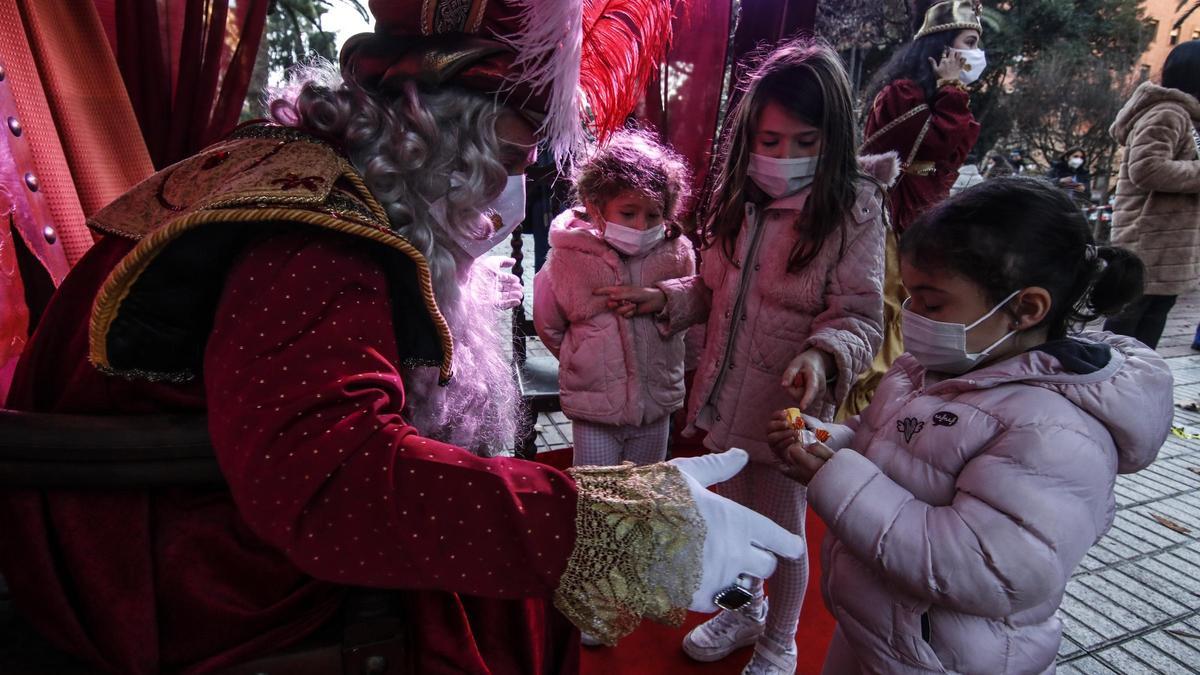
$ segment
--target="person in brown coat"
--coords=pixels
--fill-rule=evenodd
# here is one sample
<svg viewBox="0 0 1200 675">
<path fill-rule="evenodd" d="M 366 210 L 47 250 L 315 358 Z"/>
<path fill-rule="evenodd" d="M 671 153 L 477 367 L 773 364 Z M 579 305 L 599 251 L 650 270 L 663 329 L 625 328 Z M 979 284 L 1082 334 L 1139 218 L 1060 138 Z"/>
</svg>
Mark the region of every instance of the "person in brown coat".
<svg viewBox="0 0 1200 675">
<path fill-rule="evenodd" d="M 1139 86 L 1117 117 L 1109 132 L 1126 148 L 1118 179 L 1112 229 L 1112 244 L 1132 250 L 1142 258 L 1146 268 L 1145 295 L 1119 315 L 1107 320 L 1105 330 L 1133 337 L 1155 349 L 1169 313 L 1179 295 L 1196 287 L 1200 276 L 1200 139 L 1195 128 L 1200 122 L 1200 39 L 1175 46 L 1164 65 L 1161 86 L 1148 81 Z"/>
</svg>

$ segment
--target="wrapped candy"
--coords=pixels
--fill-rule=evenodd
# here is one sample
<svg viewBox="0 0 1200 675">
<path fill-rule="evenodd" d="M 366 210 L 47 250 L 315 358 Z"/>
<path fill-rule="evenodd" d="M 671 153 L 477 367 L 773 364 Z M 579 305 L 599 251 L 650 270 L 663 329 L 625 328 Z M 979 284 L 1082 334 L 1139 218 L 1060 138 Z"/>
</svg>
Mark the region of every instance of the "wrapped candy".
<svg viewBox="0 0 1200 675">
<path fill-rule="evenodd" d="M 819 428 L 809 430 L 803 416 L 802 412 L 797 408 L 789 408 L 785 410 L 787 417 L 787 421 L 792 428 L 801 432 L 801 440 L 806 445 L 810 445 L 816 441 L 823 443 L 829 441 L 830 435 L 826 430 Z"/>
</svg>

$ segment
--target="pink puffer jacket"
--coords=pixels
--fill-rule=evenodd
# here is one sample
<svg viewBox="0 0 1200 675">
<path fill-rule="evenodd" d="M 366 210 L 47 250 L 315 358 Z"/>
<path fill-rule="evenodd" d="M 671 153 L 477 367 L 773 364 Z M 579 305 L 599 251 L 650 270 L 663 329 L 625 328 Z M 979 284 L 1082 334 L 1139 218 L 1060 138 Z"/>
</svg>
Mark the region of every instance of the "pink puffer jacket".
<svg viewBox="0 0 1200 675">
<path fill-rule="evenodd" d="M 662 242 L 646 255 L 636 259 L 623 256 L 606 243 L 587 222 L 578 219 L 570 209 L 553 220 L 550 233 L 551 253 L 534 280 L 534 324 L 543 343 L 559 358 L 559 384 L 563 411 L 569 418 L 614 425 L 637 425 L 655 421 L 682 407 L 684 399 L 684 335 L 664 336 L 657 330 L 652 316 L 623 318 L 607 308 L 606 297 L 593 294 L 596 288 L 620 285 L 650 286 L 659 281 L 695 274 L 694 255 L 687 239 L 680 237 Z"/>
<path fill-rule="evenodd" d="M 829 237 L 815 259 L 800 271 L 787 272 L 788 256 L 803 234 L 794 224 L 810 190 L 770 203 L 762 214 L 747 203 L 745 222 L 735 248 L 736 263 L 729 260 L 718 243 L 704 252 L 701 275 L 657 284 L 667 294 L 668 304 L 660 318 L 662 328 L 667 335 L 707 319 L 706 340 L 689 401 L 689 426 L 707 430 L 710 448 L 743 447 L 754 461 L 775 462 L 765 441 L 766 422 L 772 412 L 795 404 L 781 384 L 783 372 L 795 356 L 813 347 L 829 353 L 837 363 L 836 384 L 808 412 L 829 421 L 857 376 L 869 366 L 882 340 L 882 284 L 884 260 L 884 187 L 892 183 L 899 170 L 895 154 L 860 158 L 860 165 L 874 180 L 862 180 L 856 202 L 840 232 Z"/>
<path fill-rule="evenodd" d="M 1062 629 L 1055 614 L 1072 571 L 1112 523 L 1115 507 L 1113 489 L 1116 474 L 1136 471 L 1152 463 L 1170 430 L 1174 379 L 1165 361 L 1134 339 L 1092 332 L 1075 339 L 1058 341 L 957 378 L 926 385 L 925 372 L 910 354 L 903 355 L 884 378 L 870 406 L 850 424 L 857 429 L 852 448 L 838 451 L 808 485 L 808 502 L 829 527 L 822 551 L 823 589 L 827 603 L 866 673 L 1052 673 Z"/>
</svg>

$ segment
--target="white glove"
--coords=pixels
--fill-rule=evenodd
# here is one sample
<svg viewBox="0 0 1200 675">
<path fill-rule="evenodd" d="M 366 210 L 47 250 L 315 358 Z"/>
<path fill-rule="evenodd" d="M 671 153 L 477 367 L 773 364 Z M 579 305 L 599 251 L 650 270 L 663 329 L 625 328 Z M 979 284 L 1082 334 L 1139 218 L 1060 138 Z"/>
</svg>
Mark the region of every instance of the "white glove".
<svg viewBox="0 0 1200 675">
<path fill-rule="evenodd" d="M 696 506 L 706 525 L 706 534 L 703 549 L 703 563 L 700 586 L 692 598 L 690 609 L 699 612 L 714 612 L 717 608 L 713 601 L 717 593 L 738 582 L 740 574 L 760 578 L 768 578 L 776 568 L 776 555 L 795 560 L 805 554 L 805 541 L 800 537 L 791 533 L 764 516 L 708 490 L 708 486 L 730 479 L 746 465 L 749 456 L 743 449 L 732 449 L 727 452 L 692 458 L 681 458 L 670 461 L 686 479 Z"/>
<path fill-rule="evenodd" d="M 515 264 L 515 259 L 497 256 L 490 256 L 476 260 L 479 269 L 494 279 L 494 286 L 497 290 L 496 306 L 503 310 L 513 309 L 522 303 L 524 295 L 523 287 L 520 279 L 509 271 Z"/>
<path fill-rule="evenodd" d="M 802 414 L 807 431 L 823 429 L 831 436 L 824 443 L 830 450 L 837 451 L 851 446 L 855 432 L 846 425 L 824 422 L 815 417 L 806 414 Z M 809 446 L 812 442 L 805 442 Z M 811 440 L 816 440 L 814 435 Z M 808 438 L 807 434 L 804 439 Z"/>
</svg>

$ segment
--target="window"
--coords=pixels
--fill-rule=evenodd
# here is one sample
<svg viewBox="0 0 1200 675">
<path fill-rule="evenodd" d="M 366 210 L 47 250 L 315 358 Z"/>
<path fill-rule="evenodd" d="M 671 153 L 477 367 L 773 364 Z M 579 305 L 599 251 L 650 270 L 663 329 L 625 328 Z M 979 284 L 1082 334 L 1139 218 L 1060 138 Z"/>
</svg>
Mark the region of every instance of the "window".
<svg viewBox="0 0 1200 675">
<path fill-rule="evenodd" d="M 1146 28 L 1150 33 L 1150 41 L 1152 42 L 1156 40 L 1159 26 L 1159 21 L 1156 19 L 1151 19 L 1146 23 Z"/>
<path fill-rule="evenodd" d="M 1195 40 L 1200 39 L 1200 29 L 1194 29 L 1191 36 L 1190 40 Z"/>
<path fill-rule="evenodd" d="M 1169 35 L 1169 45 L 1177 45 L 1179 38 L 1179 32 L 1180 32 L 1178 27 L 1173 27 Z"/>
<path fill-rule="evenodd" d="M 1151 66 L 1147 64 L 1142 64 L 1140 67 L 1139 77 L 1140 75 L 1140 81 L 1144 82 L 1150 78 L 1151 70 Z"/>
</svg>

